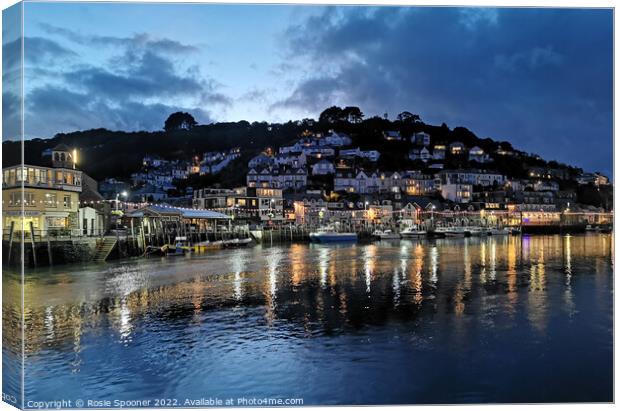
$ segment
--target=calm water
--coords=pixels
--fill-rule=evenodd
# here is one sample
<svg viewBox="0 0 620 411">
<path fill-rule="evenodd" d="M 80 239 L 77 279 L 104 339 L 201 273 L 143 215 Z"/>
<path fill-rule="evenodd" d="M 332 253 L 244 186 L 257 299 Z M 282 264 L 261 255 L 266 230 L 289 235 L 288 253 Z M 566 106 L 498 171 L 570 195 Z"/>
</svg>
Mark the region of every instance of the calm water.
<svg viewBox="0 0 620 411">
<path fill-rule="evenodd" d="M 299 245 L 228 250 L 197 257 L 143 260 L 102 265 L 57 267 L 37 271 L 26 278 L 25 399 L 34 401 L 58 399 L 176 399 L 181 406 L 186 399 L 243 397 L 302 398 L 306 404 L 459 403 L 484 402 L 612 401 L 613 245 L 610 235 L 581 235 L 382 242 L 369 245 Z M 7 373 L 20 367 L 12 352 L 19 352 L 17 327 L 4 315 L 5 392 L 17 387 Z M 16 308 L 9 303 L 19 295 L 18 283 L 5 272 L 4 313 Z"/>
</svg>

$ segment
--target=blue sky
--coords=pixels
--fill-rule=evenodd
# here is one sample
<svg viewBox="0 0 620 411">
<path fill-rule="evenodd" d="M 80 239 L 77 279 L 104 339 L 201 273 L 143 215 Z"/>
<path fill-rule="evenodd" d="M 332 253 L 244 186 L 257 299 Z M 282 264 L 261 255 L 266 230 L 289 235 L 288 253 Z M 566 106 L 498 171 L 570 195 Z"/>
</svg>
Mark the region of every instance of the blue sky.
<svg viewBox="0 0 620 411">
<path fill-rule="evenodd" d="M 128 130 L 159 130 L 170 111 L 187 110 L 202 123 L 214 121 L 284 121 L 316 116 L 329 105 L 358 105 L 367 116 L 386 113 L 393 118 L 404 109 L 418 114 L 428 123 L 466 126 L 480 136 L 510 141 L 517 147 L 553 159 L 612 174 L 612 41 L 613 23 L 611 10 L 565 9 L 350 7 L 251 5 L 64 3 L 26 3 L 24 8 L 26 137 L 52 137 L 55 133 L 100 127 Z M 9 56 L 12 44 L 4 40 L 3 46 Z M 16 132 L 5 127 L 4 138 Z"/>
</svg>

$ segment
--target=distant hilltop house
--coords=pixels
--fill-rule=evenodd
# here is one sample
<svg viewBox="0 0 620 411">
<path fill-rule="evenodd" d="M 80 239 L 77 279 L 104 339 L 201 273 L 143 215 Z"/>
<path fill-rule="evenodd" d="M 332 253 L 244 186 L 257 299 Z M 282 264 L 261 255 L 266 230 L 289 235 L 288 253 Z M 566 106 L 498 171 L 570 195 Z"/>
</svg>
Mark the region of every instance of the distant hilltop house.
<svg viewBox="0 0 620 411">
<path fill-rule="evenodd" d="M 423 148 L 416 148 L 412 149 L 409 153 L 409 159 L 412 160 L 420 160 L 424 162 L 426 162 L 430 160 L 431 159 L 431 155 L 429 151 L 426 147 L 421 147 Z"/>
<path fill-rule="evenodd" d="M 413 134 L 411 138 L 411 142 L 416 145 L 425 147 L 430 145 L 430 136 L 428 133 L 422 132 L 418 132 L 414 134 Z"/>
<path fill-rule="evenodd" d="M 355 158 L 353 157 L 365 158 L 373 162 L 377 162 L 380 157 L 380 153 L 376 150 L 361 150 L 358 146 L 357 148 L 347 149 L 341 149 L 339 152 L 339 156 L 343 158 Z"/>
<path fill-rule="evenodd" d="M 249 160 L 248 165 L 249 169 L 254 169 L 264 167 L 268 167 L 274 164 L 274 158 L 264 153 L 260 153 L 260 154 L 256 156 Z"/>
<path fill-rule="evenodd" d="M 347 146 L 352 144 L 352 139 L 347 135 L 343 133 L 337 133 L 332 130 L 329 135 L 323 137 L 320 141 L 327 145 L 334 147 L 340 147 Z"/>
<path fill-rule="evenodd" d="M 466 146 L 461 142 L 456 141 L 458 142 L 454 142 L 449 145 L 449 150 L 452 155 L 460 155 L 465 154 L 466 150 Z"/>
<path fill-rule="evenodd" d="M 222 152 L 207 152 L 203 154 L 203 158 L 201 162 L 199 167 L 199 171 L 201 175 L 210 174 L 216 174 L 220 172 L 230 164 L 230 162 L 236 159 L 240 156 L 240 148 L 234 148 L 230 150 Z"/>
<path fill-rule="evenodd" d="M 577 183 L 581 185 L 590 184 L 594 184 L 595 186 L 608 185 L 609 183 L 609 178 L 600 173 L 596 172 L 594 173 L 584 173 L 577 177 Z"/>
<path fill-rule="evenodd" d="M 383 134 L 384 139 L 388 141 L 401 141 L 404 139 L 399 131 L 384 131 Z"/>
<path fill-rule="evenodd" d="M 330 161 L 323 159 L 316 163 L 312 166 L 312 175 L 330 175 L 335 173 L 335 169 L 334 164 Z"/>
<path fill-rule="evenodd" d="M 306 155 L 302 152 L 297 153 L 280 153 L 275 156 L 273 160 L 273 163 L 278 166 L 287 166 L 295 168 L 300 168 L 305 166 L 307 162 Z"/>
<path fill-rule="evenodd" d="M 446 151 L 446 146 L 442 144 L 438 144 L 440 145 L 436 145 L 433 147 L 432 158 L 435 160 L 443 160 L 445 159 Z"/>
<path fill-rule="evenodd" d="M 570 174 L 568 170 L 563 168 L 551 167 L 530 167 L 528 170 L 528 174 L 530 178 L 538 178 L 553 179 L 566 180 L 570 179 Z"/>
<path fill-rule="evenodd" d="M 484 152 L 484 150 L 477 146 L 473 146 L 469 151 L 468 157 L 469 161 L 473 161 L 481 163 L 485 163 L 489 161 L 490 159 L 489 155 Z"/>
</svg>

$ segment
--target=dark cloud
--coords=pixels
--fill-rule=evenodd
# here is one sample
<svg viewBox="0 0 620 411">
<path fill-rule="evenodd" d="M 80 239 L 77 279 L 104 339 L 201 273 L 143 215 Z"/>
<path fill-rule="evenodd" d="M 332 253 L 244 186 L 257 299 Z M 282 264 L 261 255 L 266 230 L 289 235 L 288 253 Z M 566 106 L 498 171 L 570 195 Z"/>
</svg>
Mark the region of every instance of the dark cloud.
<svg viewBox="0 0 620 411">
<path fill-rule="evenodd" d="M 100 46 L 121 47 L 131 49 L 147 49 L 155 53 L 178 54 L 183 54 L 198 52 L 200 48 L 193 45 L 189 45 L 170 39 L 155 37 L 147 33 L 137 33 L 130 37 L 104 36 L 83 34 L 72 30 L 44 23 L 40 26 L 48 33 L 54 35 L 58 35 L 66 39 L 82 45 L 91 46 L 95 45 Z"/>
<path fill-rule="evenodd" d="M 601 168 L 610 173 L 612 161 L 612 14 L 611 10 L 563 9 L 511 9 L 403 8 L 384 7 L 372 9 L 352 8 L 330 8 L 322 15 L 310 18 L 302 24 L 287 29 L 289 64 L 304 62 L 310 74 L 299 80 L 288 97 L 276 103 L 273 107 L 294 107 L 317 116 L 319 110 L 333 104 L 359 105 L 367 114 L 380 114 L 386 111 L 393 117 L 402 110 L 417 112 L 427 121 L 467 126 L 482 136 L 509 140 L 521 148 L 589 168 Z M 584 156 L 584 137 L 589 140 L 589 152 Z"/>
<path fill-rule="evenodd" d="M 134 101 L 112 101 L 93 94 L 76 92 L 63 87 L 47 86 L 33 90 L 26 99 L 26 135 L 46 137 L 62 132 L 102 127 L 117 130 L 154 130 L 161 129 L 165 120 L 170 113 L 177 111 L 184 111 L 191 112 L 199 123 L 207 123 L 211 121 L 210 113 L 198 107 L 187 107 L 157 103 L 146 103 Z"/>
<path fill-rule="evenodd" d="M 222 87 L 214 80 L 202 74 L 199 68 L 194 66 L 181 69 L 177 55 L 197 51 L 196 47 L 179 43 L 171 39 L 155 38 L 147 34 L 139 34 L 131 37 L 87 36 L 66 29 L 45 25 L 45 29 L 48 33 L 59 36 L 64 43 L 34 38 L 27 40 L 28 53 L 37 56 L 30 60 L 26 74 L 32 80 L 37 80 L 25 96 L 26 137 L 47 137 L 57 133 L 96 127 L 129 130 L 159 130 L 170 113 L 180 110 L 191 112 L 200 123 L 212 121 L 210 112 L 200 107 L 228 107 L 232 100 L 218 90 Z M 67 38 L 74 43 L 92 48 L 108 45 L 113 47 L 114 52 L 107 63 L 95 65 L 79 59 L 69 63 L 65 59 L 78 56 L 67 44 Z"/>
</svg>

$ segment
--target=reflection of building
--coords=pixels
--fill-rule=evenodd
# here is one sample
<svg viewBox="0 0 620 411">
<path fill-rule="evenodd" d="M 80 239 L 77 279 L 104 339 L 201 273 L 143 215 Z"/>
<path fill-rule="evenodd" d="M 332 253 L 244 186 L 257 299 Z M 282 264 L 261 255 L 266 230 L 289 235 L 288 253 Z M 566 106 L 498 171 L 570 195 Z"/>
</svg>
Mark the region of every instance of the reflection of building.
<svg viewBox="0 0 620 411">
<path fill-rule="evenodd" d="M 68 168 L 74 157 L 68 150 L 62 150 L 61 145 L 53 149 L 53 163 L 55 168 L 24 165 L 10 167 L 3 169 L 3 179 L 4 229 L 9 229 L 13 223 L 16 230 L 21 230 L 22 220 L 24 230 L 30 231 L 30 223 L 35 230 L 56 230 L 60 231 L 78 228 L 79 195 L 82 190 L 82 172 L 74 169 L 74 163 Z"/>
</svg>

